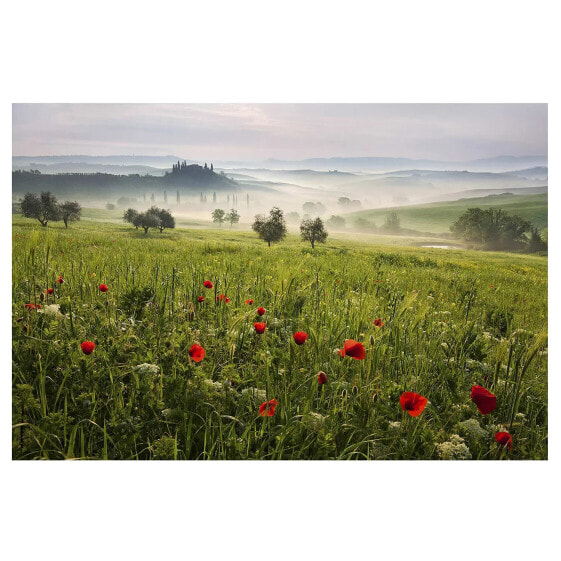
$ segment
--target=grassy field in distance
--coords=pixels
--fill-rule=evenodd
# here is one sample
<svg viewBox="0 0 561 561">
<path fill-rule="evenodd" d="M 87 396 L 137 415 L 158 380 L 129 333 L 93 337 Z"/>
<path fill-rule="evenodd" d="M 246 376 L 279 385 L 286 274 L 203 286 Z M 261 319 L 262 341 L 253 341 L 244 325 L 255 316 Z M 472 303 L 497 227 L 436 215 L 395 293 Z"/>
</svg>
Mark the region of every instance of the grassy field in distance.
<svg viewBox="0 0 561 561">
<path fill-rule="evenodd" d="M 394 211 L 398 214 L 403 228 L 436 233 L 449 233 L 450 224 L 462 215 L 469 208 L 478 207 L 484 209 L 492 207 L 502 209 L 507 213 L 517 215 L 542 229 L 547 227 L 547 194 L 538 194 L 536 195 L 493 195 L 484 197 L 397 207 L 359 211 L 343 215 L 349 223 L 358 218 L 370 220 L 378 226 L 382 225 L 388 213 Z"/>
</svg>

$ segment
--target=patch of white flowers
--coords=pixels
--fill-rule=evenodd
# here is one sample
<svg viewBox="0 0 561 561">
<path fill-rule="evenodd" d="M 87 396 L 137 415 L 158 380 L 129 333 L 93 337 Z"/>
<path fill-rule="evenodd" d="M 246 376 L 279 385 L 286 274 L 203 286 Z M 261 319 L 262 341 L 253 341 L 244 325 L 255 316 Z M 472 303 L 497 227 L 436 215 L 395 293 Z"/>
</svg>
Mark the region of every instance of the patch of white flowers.
<svg viewBox="0 0 561 561">
<path fill-rule="evenodd" d="M 451 435 L 449 440 L 445 442 L 436 445 L 439 457 L 444 460 L 468 460 L 472 457 L 469 449 L 465 443 L 463 438 L 458 435 Z"/>
<path fill-rule="evenodd" d="M 488 431 L 481 427 L 477 419 L 473 418 L 470 418 L 459 423 L 463 430 L 470 436 L 474 438 L 482 438 L 488 436 Z"/>
<path fill-rule="evenodd" d="M 144 363 L 135 367 L 134 370 L 141 375 L 146 376 L 153 375 L 157 375 L 159 372 L 159 366 L 158 366 L 154 364 Z"/>
<path fill-rule="evenodd" d="M 60 312 L 60 304 L 50 304 L 41 309 L 38 310 L 39 313 L 43 313 L 48 316 L 58 319 L 61 319 L 69 317 Z"/>
</svg>

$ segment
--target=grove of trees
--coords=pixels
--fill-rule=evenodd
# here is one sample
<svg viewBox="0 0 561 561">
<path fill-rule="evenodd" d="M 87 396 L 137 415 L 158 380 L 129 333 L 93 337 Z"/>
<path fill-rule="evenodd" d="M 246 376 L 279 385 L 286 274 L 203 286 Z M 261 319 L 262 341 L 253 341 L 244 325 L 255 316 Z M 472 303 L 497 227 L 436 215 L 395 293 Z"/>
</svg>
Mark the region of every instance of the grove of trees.
<svg viewBox="0 0 561 561">
<path fill-rule="evenodd" d="M 139 227 L 143 229 L 146 235 L 150 228 L 156 228 L 162 233 L 164 229 L 171 229 L 175 228 L 175 220 L 169 210 L 159 208 L 155 206 L 153 206 L 144 212 L 139 212 L 134 209 L 130 208 L 125 211 L 123 215 L 123 220 L 133 225 L 138 229 Z"/>
<path fill-rule="evenodd" d="M 43 227 L 47 226 L 48 222 L 63 220 L 66 228 L 68 228 L 68 223 L 79 220 L 81 216 L 81 207 L 79 203 L 70 201 L 66 201 L 63 203 L 58 203 L 56 197 L 48 191 L 43 191 L 38 195 L 31 193 L 26 193 L 20 203 L 22 215 L 27 218 L 37 219 Z"/>
<path fill-rule="evenodd" d="M 543 241 L 537 228 L 517 215 L 509 215 L 501 209 L 489 208 L 484 210 L 480 208 L 470 208 L 449 227 L 452 233 L 465 241 L 477 244 L 488 250 L 510 250 L 526 248 L 530 251 L 541 251 L 547 246 Z M 526 237 L 527 232 L 531 237 Z"/>
</svg>

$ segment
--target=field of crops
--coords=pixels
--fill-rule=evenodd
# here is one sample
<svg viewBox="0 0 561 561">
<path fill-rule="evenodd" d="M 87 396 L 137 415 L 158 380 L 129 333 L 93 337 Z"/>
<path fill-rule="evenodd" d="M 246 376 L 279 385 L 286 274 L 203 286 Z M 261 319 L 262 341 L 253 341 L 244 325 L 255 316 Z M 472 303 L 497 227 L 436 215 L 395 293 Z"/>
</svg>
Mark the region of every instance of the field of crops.
<svg viewBox="0 0 561 561">
<path fill-rule="evenodd" d="M 270 249 L 251 232 L 191 230 L 144 234 L 121 224 L 83 221 L 66 230 L 58 224 L 43 229 L 37 222 L 15 217 L 13 229 L 13 459 L 547 459 L 547 257 L 376 245 L 332 237 L 315 251 L 293 236 Z M 496 408 L 488 405 L 494 398 L 471 390 L 479 385 L 496 397 Z M 494 437 L 507 431 L 511 440 Z"/>
</svg>

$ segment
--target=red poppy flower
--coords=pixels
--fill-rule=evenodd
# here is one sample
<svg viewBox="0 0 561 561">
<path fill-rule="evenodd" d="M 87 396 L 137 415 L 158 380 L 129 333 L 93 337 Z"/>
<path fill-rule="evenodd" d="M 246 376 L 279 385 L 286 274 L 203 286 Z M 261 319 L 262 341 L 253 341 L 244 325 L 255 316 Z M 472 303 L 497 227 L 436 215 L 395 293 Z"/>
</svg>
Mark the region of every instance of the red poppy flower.
<svg viewBox="0 0 561 561">
<path fill-rule="evenodd" d="M 194 343 L 189 350 L 189 354 L 190 358 L 196 362 L 198 362 L 202 361 L 206 354 L 206 351 L 201 345 Z"/>
<path fill-rule="evenodd" d="M 339 353 L 342 357 L 349 356 L 357 360 L 362 360 L 366 357 L 365 348 L 363 344 L 354 340 L 350 339 L 345 341 L 343 350 L 339 350 Z"/>
<path fill-rule="evenodd" d="M 62 276 L 60 276 L 57 280 L 56 282 L 59 284 L 63 284 L 64 282 L 64 280 Z"/>
<path fill-rule="evenodd" d="M 105 284 L 100 284 L 99 287 L 99 291 L 106 293 L 108 290 L 108 286 Z"/>
<path fill-rule="evenodd" d="M 376 319 L 375 319 L 373 323 L 375 327 L 381 327 L 385 324 L 384 323 L 380 318 Z"/>
<path fill-rule="evenodd" d="M 485 415 L 490 413 L 495 410 L 497 403 L 496 396 L 483 387 L 478 385 L 474 385 L 471 390 L 471 399 L 476 405 L 480 413 Z"/>
<path fill-rule="evenodd" d="M 416 417 L 420 415 L 424 409 L 428 401 L 427 398 L 419 394 L 412 392 L 403 392 L 400 398 L 400 405 L 403 411 L 407 411 L 410 416 Z"/>
<path fill-rule="evenodd" d="M 203 286 L 208 289 L 212 289 L 213 288 L 213 284 L 212 282 L 207 280 L 208 281 L 204 281 Z"/>
<path fill-rule="evenodd" d="M 263 334 L 266 328 L 267 323 L 263 323 L 257 322 L 258 323 L 254 323 L 255 331 L 259 334 Z"/>
<path fill-rule="evenodd" d="M 512 436 L 507 432 L 497 432 L 494 437 L 497 443 L 499 443 L 502 447 L 508 446 L 511 451 L 512 449 Z"/>
<path fill-rule="evenodd" d="M 278 402 L 274 399 L 273 399 L 268 402 L 265 402 L 260 405 L 259 411 L 259 415 L 262 416 L 273 416 L 275 412 L 275 408 L 278 404 Z"/>
<path fill-rule="evenodd" d="M 28 303 L 30 304 L 25 304 L 24 307 L 28 309 L 41 309 L 42 306 L 39 304 L 35 305 L 34 303 Z"/>
<path fill-rule="evenodd" d="M 91 341 L 85 341 L 81 343 L 81 349 L 84 354 L 87 355 L 91 354 L 95 348 L 95 343 Z"/>
<path fill-rule="evenodd" d="M 54 289 L 53 288 L 49 288 L 45 290 L 45 294 L 46 293 L 50 295 L 54 293 Z"/>
<path fill-rule="evenodd" d="M 200 303 L 204 301 L 205 299 L 205 297 L 201 296 L 198 297 L 198 302 Z"/>
<path fill-rule="evenodd" d="M 227 303 L 231 302 L 230 301 L 230 299 L 223 294 L 220 294 L 217 298 L 216 296 L 216 301 L 225 301 Z"/>
<path fill-rule="evenodd" d="M 328 381 L 326 373 L 322 371 L 321 370 L 318 374 L 317 381 L 318 379 L 318 384 L 321 385 L 325 384 Z"/>
<path fill-rule="evenodd" d="M 254 302 L 254 300 L 252 299 L 247 299 L 246 301 L 245 299 L 245 304 L 248 305 L 252 305 Z"/>
<path fill-rule="evenodd" d="M 257 310 L 257 314 L 260 316 L 264 315 L 266 312 L 265 308 L 263 307 L 259 307 Z"/>
<path fill-rule="evenodd" d="M 304 344 L 307 339 L 308 335 L 306 332 L 295 332 L 293 336 L 294 341 L 297 345 L 301 345 Z"/>
</svg>

